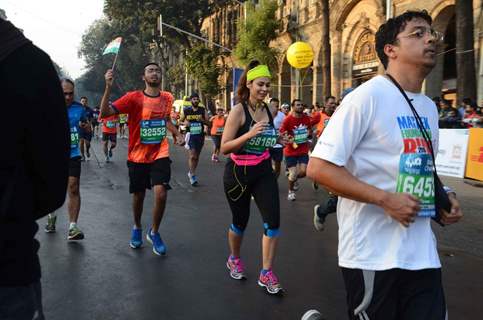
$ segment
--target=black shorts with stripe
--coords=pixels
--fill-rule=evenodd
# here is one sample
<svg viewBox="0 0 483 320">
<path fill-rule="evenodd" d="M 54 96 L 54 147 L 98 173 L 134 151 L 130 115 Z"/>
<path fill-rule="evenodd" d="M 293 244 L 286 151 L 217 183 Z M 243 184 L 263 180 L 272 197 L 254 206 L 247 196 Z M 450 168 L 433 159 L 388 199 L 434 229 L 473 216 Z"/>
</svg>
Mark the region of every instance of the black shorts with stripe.
<svg viewBox="0 0 483 320">
<path fill-rule="evenodd" d="M 372 271 L 356 269 L 341 268 L 347 293 L 348 312 L 349 320 L 447 320 L 446 306 L 441 276 L 441 269 L 406 270 L 400 269 L 393 269 L 381 271 Z"/>
</svg>

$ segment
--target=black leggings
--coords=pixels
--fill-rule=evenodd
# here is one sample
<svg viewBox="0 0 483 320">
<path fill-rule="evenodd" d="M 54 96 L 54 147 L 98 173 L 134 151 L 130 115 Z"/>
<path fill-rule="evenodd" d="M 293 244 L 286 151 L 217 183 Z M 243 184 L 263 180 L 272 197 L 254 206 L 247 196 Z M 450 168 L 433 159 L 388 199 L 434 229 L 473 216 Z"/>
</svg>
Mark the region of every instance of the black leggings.
<svg viewBox="0 0 483 320">
<path fill-rule="evenodd" d="M 255 166 L 238 166 L 230 159 L 225 166 L 224 179 L 224 188 L 226 196 L 232 212 L 233 220 L 233 224 L 237 230 L 243 232 L 248 224 L 250 210 L 251 196 L 253 195 L 255 202 L 261 213 L 263 219 L 265 232 L 271 232 L 277 234 L 280 223 L 280 209 L 278 183 L 273 172 L 270 158 Z"/>
</svg>

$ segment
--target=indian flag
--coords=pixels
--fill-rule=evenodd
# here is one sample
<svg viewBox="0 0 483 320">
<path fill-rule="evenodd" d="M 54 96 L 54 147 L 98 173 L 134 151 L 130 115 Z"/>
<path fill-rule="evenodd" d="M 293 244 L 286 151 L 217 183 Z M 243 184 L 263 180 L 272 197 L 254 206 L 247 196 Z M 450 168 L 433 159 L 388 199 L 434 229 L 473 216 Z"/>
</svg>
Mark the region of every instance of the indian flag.
<svg viewBox="0 0 483 320">
<path fill-rule="evenodd" d="M 105 49 L 103 53 L 103 55 L 114 53 L 114 54 L 118 54 L 121 45 L 122 39 L 122 37 L 117 37 L 117 38 L 110 42 Z"/>
</svg>

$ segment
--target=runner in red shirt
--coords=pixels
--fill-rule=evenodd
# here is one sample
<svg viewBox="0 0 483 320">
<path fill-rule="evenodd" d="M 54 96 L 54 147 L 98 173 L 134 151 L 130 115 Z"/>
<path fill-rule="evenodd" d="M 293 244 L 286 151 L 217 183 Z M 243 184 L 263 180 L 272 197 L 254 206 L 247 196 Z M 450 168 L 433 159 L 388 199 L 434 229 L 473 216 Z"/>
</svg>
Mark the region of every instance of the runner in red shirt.
<svg viewBox="0 0 483 320">
<path fill-rule="evenodd" d="M 154 195 L 155 201 L 154 205 L 152 226 L 147 233 L 146 238 L 153 246 L 153 252 L 158 255 L 166 255 L 166 247 L 159 234 L 159 228 L 166 204 L 167 192 L 170 188 L 169 183 L 171 174 L 168 141 L 166 137 L 168 131 L 174 134 L 179 142 L 184 142 L 183 138 L 171 121 L 170 114 L 174 99 L 171 93 L 160 90 L 161 76 L 161 69 L 157 63 L 148 63 L 144 69 L 143 79 L 145 83 L 144 91 L 129 92 L 109 106 L 108 102 L 113 82 L 113 72 L 109 69 L 105 74 L 106 86 L 101 105 L 101 116 L 106 117 L 122 113 L 128 114 L 128 126 L 130 130 L 128 149 L 128 164 L 130 184 L 129 190 L 133 195 L 133 204 L 134 226 L 132 230 L 130 245 L 134 250 L 142 246 L 142 234 L 141 219 L 145 194 L 145 190 L 154 187 Z"/>
<path fill-rule="evenodd" d="M 103 148 L 105 156 L 106 162 L 109 162 L 113 155 L 112 150 L 116 147 L 117 139 L 117 125 L 119 122 L 119 114 L 115 114 L 107 117 L 102 117 L 99 114 L 99 122 L 102 122 L 102 134 Z M 110 141 L 110 146 L 108 145 Z"/>
<path fill-rule="evenodd" d="M 287 199 L 290 201 L 295 201 L 295 184 L 298 179 L 306 176 L 306 169 L 309 159 L 308 155 L 310 146 L 308 140 L 311 133 L 312 122 L 311 118 L 303 113 L 303 106 L 302 101 L 298 99 L 294 99 L 292 102 L 292 111 L 284 120 L 280 129 L 281 134 L 286 133 L 293 138 L 293 143 L 285 146 L 284 151 L 284 155 L 286 159 L 286 164 L 289 171 L 288 180 L 288 195 Z"/>
</svg>

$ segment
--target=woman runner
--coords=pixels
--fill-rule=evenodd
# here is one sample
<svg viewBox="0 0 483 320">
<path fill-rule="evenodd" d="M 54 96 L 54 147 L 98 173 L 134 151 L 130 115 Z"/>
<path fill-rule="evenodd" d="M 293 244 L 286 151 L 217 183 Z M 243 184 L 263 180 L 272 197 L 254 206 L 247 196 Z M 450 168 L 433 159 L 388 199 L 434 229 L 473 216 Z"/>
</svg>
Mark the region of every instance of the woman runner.
<svg viewBox="0 0 483 320">
<path fill-rule="evenodd" d="M 212 157 L 212 162 L 219 162 L 219 156 L 221 143 L 221 139 L 224 129 L 226 118 L 224 114 L 224 110 L 222 107 L 218 107 L 216 111 L 216 115 L 210 118 L 210 122 L 212 123 L 211 132 L 210 132 L 214 145 Z"/>
<path fill-rule="evenodd" d="M 228 239 L 230 250 L 227 266 L 233 279 L 240 280 L 245 278 L 243 264 L 240 257 L 240 252 L 244 231 L 248 223 L 250 206 L 252 195 L 262 215 L 264 231 L 262 242 L 263 266 L 259 276 L 258 284 L 266 289 L 269 294 L 278 294 L 283 289 L 272 269 L 279 230 L 280 213 L 278 184 L 272 169 L 269 151 L 279 140 L 273 125 L 272 110 L 263 102 L 267 95 L 271 77 L 268 67 L 252 60 L 239 80 L 237 95 L 238 104 L 234 106 L 227 119 L 221 143 L 221 150 L 224 155 L 231 154 L 224 171 L 224 190 L 233 215 L 233 219 L 228 231 Z"/>
</svg>

